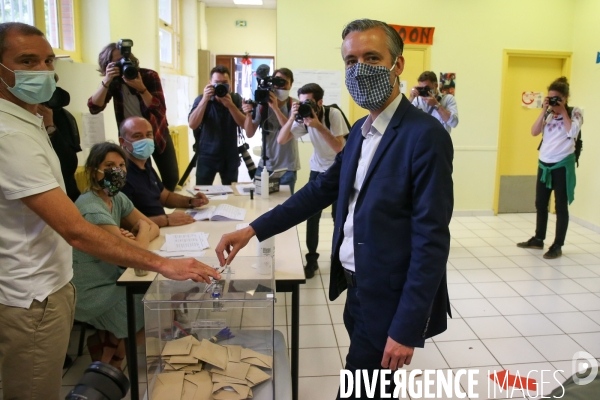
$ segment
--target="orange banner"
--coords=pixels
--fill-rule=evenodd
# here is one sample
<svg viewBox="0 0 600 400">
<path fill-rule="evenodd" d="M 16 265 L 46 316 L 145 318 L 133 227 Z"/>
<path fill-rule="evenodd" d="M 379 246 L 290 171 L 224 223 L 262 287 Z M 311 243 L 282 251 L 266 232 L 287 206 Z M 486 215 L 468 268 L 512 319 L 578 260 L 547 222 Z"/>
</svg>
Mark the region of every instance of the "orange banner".
<svg viewBox="0 0 600 400">
<path fill-rule="evenodd" d="M 435 28 L 431 27 L 419 27 L 396 25 L 391 24 L 389 25 L 399 33 L 405 44 L 433 45 L 433 40 L 434 32 Z"/>
</svg>

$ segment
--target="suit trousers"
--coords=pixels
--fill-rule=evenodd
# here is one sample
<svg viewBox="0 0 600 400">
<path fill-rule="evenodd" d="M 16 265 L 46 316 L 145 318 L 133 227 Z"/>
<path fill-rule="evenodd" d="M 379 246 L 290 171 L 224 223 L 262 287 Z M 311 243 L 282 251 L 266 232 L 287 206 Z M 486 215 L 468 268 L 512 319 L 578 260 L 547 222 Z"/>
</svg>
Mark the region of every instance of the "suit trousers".
<svg viewBox="0 0 600 400">
<path fill-rule="evenodd" d="M 317 261 L 319 254 L 318 255 L 317 250 L 319 239 L 319 228 L 320 220 L 322 212 L 320 211 L 316 214 L 315 214 L 308 219 L 307 224 L 306 241 L 308 252 L 306 258 L 307 262 Z M 323 173 L 315 171 L 310 171 L 309 181 L 316 180 L 318 176 Z M 336 206 L 337 202 L 332 203 L 332 217 L 335 222 Z"/>
<path fill-rule="evenodd" d="M 360 292 L 358 288 L 354 287 L 348 287 L 347 296 L 343 317 L 345 326 L 350 338 L 350 346 L 346 360 L 345 369 L 351 372 L 354 377 L 356 377 L 356 370 L 368 371 L 369 378 L 373 376 L 373 371 L 378 370 L 380 374 L 384 369 L 380 366 L 383 358 L 383 351 L 378 349 L 373 343 L 366 330 L 366 322 L 363 317 L 363 310 L 361 310 Z M 357 390 L 356 379 L 354 381 L 355 389 L 349 399 L 381 399 L 381 390 L 378 378 L 374 397 L 368 397 L 363 379 L 360 383 L 360 395 Z M 392 394 L 394 389 L 393 378 L 391 378 L 391 383 L 387 388 L 386 393 Z M 391 371 L 387 378 L 392 377 Z M 340 399 L 340 391 L 337 398 Z M 368 381 L 370 386 L 372 381 Z"/>
<path fill-rule="evenodd" d="M 59 400 L 63 367 L 73 323 L 76 298 L 74 285 L 70 282 L 41 302 L 34 300 L 29 309 L 0 305 L 0 353 L 3 395 L 5 400 Z"/>
</svg>

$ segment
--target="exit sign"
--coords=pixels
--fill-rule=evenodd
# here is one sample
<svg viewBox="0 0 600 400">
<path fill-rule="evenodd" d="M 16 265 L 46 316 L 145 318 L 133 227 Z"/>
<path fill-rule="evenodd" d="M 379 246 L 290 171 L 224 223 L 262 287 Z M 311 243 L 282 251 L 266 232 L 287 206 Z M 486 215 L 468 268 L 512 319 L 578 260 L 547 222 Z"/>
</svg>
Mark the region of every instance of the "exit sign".
<svg viewBox="0 0 600 400">
<path fill-rule="evenodd" d="M 243 20 L 237 20 L 236 22 L 236 26 L 239 27 L 246 27 L 247 25 L 247 21 Z"/>
</svg>

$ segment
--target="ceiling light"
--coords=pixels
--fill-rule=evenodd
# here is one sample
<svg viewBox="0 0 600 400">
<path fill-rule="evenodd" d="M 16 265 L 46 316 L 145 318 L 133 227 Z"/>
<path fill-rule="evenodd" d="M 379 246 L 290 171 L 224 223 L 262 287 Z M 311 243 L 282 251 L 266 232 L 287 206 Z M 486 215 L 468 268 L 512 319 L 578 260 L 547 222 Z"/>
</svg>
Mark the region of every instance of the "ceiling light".
<svg viewBox="0 0 600 400">
<path fill-rule="evenodd" d="M 239 5 L 263 5 L 263 1 L 261 0 L 233 0 L 234 4 Z"/>
</svg>

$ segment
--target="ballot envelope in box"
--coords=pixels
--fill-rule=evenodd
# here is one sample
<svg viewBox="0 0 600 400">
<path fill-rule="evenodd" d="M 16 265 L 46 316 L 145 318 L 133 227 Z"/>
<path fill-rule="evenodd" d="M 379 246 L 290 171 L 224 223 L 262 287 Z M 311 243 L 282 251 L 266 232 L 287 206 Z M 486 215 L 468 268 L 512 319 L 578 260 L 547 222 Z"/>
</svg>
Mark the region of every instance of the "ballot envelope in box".
<svg viewBox="0 0 600 400">
<path fill-rule="evenodd" d="M 221 279 L 210 284 L 171 280 L 158 275 L 143 298 L 144 308 L 147 364 L 148 400 L 210 399 L 219 400 L 255 399 L 275 400 L 274 333 L 275 284 L 271 257 L 237 257 L 221 274 Z M 205 264 L 219 269 L 218 258 L 198 258 Z M 270 269 L 259 263 L 270 264 Z"/>
<path fill-rule="evenodd" d="M 283 175 L 287 172 L 287 169 L 279 169 L 272 172 L 269 176 L 269 193 L 279 192 L 280 188 L 280 180 Z M 262 180 L 260 174 L 255 174 L 255 191 L 257 195 L 262 195 L 261 188 L 261 184 Z"/>
</svg>

